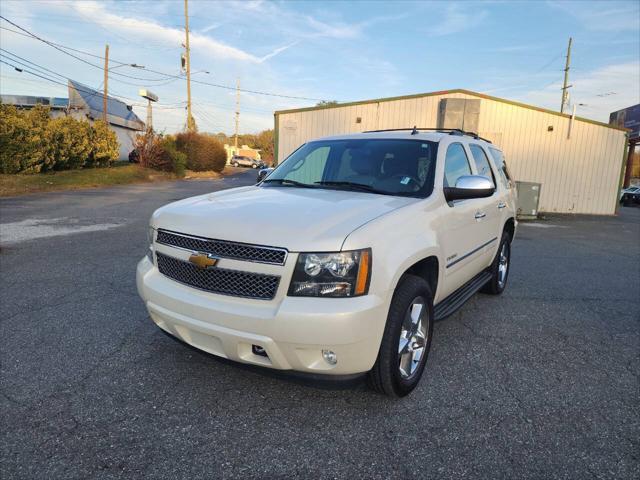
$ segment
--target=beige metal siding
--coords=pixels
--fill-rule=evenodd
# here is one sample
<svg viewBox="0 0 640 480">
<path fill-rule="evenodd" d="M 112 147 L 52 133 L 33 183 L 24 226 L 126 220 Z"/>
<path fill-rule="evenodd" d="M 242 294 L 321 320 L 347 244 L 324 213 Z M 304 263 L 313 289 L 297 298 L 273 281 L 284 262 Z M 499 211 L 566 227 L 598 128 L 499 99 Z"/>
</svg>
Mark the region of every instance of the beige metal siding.
<svg viewBox="0 0 640 480">
<path fill-rule="evenodd" d="M 549 212 L 593 214 L 611 214 L 615 213 L 626 136 L 623 131 L 575 119 L 568 139 L 570 119 L 542 111 L 481 97 L 479 134 L 493 141 L 504 152 L 508 166 L 515 180 L 542 183 L 539 211 Z M 437 127 L 439 101 L 443 98 L 479 98 L 465 93 L 452 92 L 445 94 L 385 101 L 306 111 L 281 113 L 275 116 L 278 123 L 278 162 L 282 160 L 306 141 L 325 136 L 386 128 L 425 127 Z M 361 123 L 356 123 L 356 117 L 361 117 Z M 547 131 L 551 125 L 554 131 Z"/>
</svg>

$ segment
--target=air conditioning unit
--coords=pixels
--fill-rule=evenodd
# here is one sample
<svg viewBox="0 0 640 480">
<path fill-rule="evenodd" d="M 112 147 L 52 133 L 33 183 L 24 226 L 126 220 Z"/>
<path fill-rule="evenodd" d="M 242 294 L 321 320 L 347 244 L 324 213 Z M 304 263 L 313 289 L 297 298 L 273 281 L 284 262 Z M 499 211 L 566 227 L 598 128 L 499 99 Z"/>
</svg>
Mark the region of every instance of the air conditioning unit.
<svg viewBox="0 0 640 480">
<path fill-rule="evenodd" d="M 539 213 L 538 208 L 541 189 L 541 184 L 539 183 L 516 181 L 517 198 L 517 219 L 536 219 Z"/>
</svg>

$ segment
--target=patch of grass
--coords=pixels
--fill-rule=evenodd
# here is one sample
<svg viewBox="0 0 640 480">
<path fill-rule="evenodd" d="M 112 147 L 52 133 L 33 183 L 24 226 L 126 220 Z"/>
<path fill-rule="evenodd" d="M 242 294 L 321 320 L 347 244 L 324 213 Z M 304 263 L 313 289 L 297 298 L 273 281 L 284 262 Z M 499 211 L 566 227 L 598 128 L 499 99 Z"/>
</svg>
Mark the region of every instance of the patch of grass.
<svg viewBox="0 0 640 480">
<path fill-rule="evenodd" d="M 216 179 L 237 173 L 237 169 L 231 168 L 230 169 L 227 165 L 222 172 L 208 171 L 198 171 L 186 170 L 184 179 Z"/>
<path fill-rule="evenodd" d="M 135 183 L 176 179 L 174 174 L 147 169 L 135 164 L 130 164 L 126 162 L 119 162 L 108 168 L 92 168 L 77 170 L 62 171 L 42 174 L 0 174 L 0 196 L 12 196 L 33 193 L 60 190 L 70 190 Z"/>
</svg>

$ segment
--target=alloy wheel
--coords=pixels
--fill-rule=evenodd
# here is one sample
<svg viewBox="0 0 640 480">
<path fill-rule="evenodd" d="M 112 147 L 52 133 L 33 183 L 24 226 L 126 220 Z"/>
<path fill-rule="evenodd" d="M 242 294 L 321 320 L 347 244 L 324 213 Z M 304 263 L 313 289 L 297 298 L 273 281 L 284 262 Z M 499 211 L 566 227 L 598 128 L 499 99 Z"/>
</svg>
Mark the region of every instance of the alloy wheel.
<svg viewBox="0 0 640 480">
<path fill-rule="evenodd" d="M 501 289 L 505 286 L 508 270 L 509 264 L 509 252 L 507 243 L 505 242 L 502 246 L 500 251 L 498 263 L 498 285 Z"/>
<path fill-rule="evenodd" d="M 427 344 L 428 326 L 428 311 L 425 300 L 421 295 L 412 301 L 407 310 L 401 328 L 398 349 L 398 360 L 400 376 L 404 379 L 411 378 L 416 372 L 425 354 L 425 348 Z"/>
</svg>

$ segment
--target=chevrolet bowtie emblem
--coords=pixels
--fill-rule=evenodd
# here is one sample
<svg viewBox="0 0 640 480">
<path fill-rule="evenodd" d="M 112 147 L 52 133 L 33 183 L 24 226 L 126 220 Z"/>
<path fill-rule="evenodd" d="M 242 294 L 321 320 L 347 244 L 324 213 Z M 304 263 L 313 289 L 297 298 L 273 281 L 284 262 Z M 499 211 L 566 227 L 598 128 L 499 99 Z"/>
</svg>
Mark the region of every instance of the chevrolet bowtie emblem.
<svg viewBox="0 0 640 480">
<path fill-rule="evenodd" d="M 202 253 L 195 253 L 190 256 L 189 261 L 196 266 L 201 269 L 206 269 L 215 266 L 219 259 L 208 254 Z"/>
</svg>

